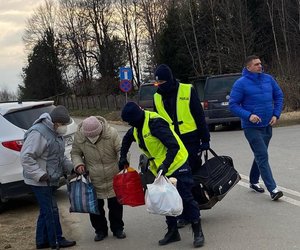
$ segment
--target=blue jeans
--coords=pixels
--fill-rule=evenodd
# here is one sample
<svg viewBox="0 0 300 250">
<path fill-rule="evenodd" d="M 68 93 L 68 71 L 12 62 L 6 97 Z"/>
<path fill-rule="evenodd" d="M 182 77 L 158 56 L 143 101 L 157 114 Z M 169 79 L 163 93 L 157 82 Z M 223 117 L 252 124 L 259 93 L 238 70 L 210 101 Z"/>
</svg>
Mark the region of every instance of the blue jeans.
<svg viewBox="0 0 300 250">
<path fill-rule="evenodd" d="M 172 174 L 172 177 L 175 177 L 177 180 L 177 189 L 182 199 L 183 203 L 183 218 L 189 222 L 196 222 L 199 220 L 200 216 L 200 211 L 198 205 L 199 204 L 195 201 L 191 191 L 194 184 L 194 182 L 191 171 L 189 166 L 186 162 L 183 166 Z M 170 216 L 166 216 L 166 220 L 169 227 L 177 227 L 177 217 Z M 179 171 L 184 170 L 183 173 Z"/>
<path fill-rule="evenodd" d="M 249 179 L 250 183 L 254 184 L 259 182 L 259 178 L 261 174 L 261 176 L 263 181 L 269 192 L 272 192 L 276 187 L 276 183 L 273 177 L 271 169 L 268 158 L 268 148 L 272 135 L 272 129 L 271 125 L 266 127 L 258 128 L 244 128 L 244 133 L 254 154 L 254 160 L 251 169 Z"/>
<path fill-rule="evenodd" d="M 49 243 L 50 246 L 55 246 L 56 242 L 56 236 L 59 243 L 62 239 L 62 230 L 59 218 L 59 213 L 56 200 L 54 194 L 56 187 L 42 186 L 31 186 L 36 198 L 40 208 L 40 212 L 38 217 L 36 229 L 36 244 L 38 245 L 45 244 Z"/>
</svg>

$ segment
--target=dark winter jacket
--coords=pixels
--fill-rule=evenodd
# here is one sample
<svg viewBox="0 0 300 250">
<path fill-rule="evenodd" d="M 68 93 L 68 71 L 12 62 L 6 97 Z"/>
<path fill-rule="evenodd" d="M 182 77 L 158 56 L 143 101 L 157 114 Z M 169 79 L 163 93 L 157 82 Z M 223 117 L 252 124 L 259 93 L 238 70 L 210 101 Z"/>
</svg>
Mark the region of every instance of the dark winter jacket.
<svg viewBox="0 0 300 250">
<path fill-rule="evenodd" d="M 160 118 L 154 118 L 156 119 L 151 119 L 149 122 L 149 127 L 152 135 L 156 137 L 166 146 L 167 150 L 166 158 L 165 159 L 163 163 L 165 166 L 169 167 L 173 161 L 180 147 L 172 133 L 169 127 L 169 125 L 164 119 Z M 127 132 L 123 138 L 121 150 L 121 158 L 126 158 L 127 154 L 132 143 L 135 139 L 133 133 L 133 128 L 132 128 L 127 131 Z M 148 151 L 145 145 L 144 140 L 142 134 L 141 128 L 138 128 L 138 136 L 140 143 L 139 147 L 144 150 Z"/>
<path fill-rule="evenodd" d="M 279 119 L 282 110 L 283 104 L 283 93 L 276 81 L 269 74 L 261 73 L 253 73 L 244 68 L 242 72 L 242 77 L 237 80 L 234 84 L 231 92 L 229 102 L 230 110 L 235 114 L 241 118 L 242 122 L 242 128 L 253 127 L 267 127 L 273 115 Z M 253 123 L 249 121 L 251 114 L 255 114 L 261 118 L 262 122 L 258 123 Z"/>
<path fill-rule="evenodd" d="M 197 94 L 193 87 L 191 91 L 190 102 L 190 110 L 193 117 L 195 121 L 197 126 L 197 130 L 192 132 L 181 135 L 179 132 L 177 115 L 176 108 L 176 103 L 179 84 L 177 80 L 171 75 L 171 78 L 167 80 L 167 82 L 159 86 L 157 92 L 158 94 L 162 95 L 162 98 L 165 110 L 172 119 L 174 121 L 175 127 L 174 126 L 175 131 L 186 146 L 186 144 L 194 143 L 200 145 L 200 141 L 203 142 L 210 142 L 210 135 L 205 121 L 205 117 L 204 112 Z M 154 111 L 157 112 L 157 109 L 154 102 Z"/>
</svg>

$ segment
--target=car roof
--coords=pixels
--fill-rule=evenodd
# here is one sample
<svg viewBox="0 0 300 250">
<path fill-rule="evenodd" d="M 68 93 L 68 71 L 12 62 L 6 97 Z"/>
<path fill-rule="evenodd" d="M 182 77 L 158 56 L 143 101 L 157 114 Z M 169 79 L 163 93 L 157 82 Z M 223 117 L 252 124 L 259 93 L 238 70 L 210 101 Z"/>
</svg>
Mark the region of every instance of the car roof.
<svg viewBox="0 0 300 250">
<path fill-rule="evenodd" d="M 154 80 L 153 80 L 149 82 L 142 83 L 140 86 L 153 85 L 154 85 L 156 81 Z"/>
<path fill-rule="evenodd" d="M 53 105 L 54 101 L 28 101 L 20 102 L 17 101 L 13 102 L 0 102 L 0 114 L 3 115 L 13 112 L 26 109 L 42 105 L 45 106 Z"/>
<path fill-rule="evenodd" d="M 239 73 L 229 73 L 227 74 L 213 75 L 207 77 L 207 79 L 214 78 L 226 77 L 235 76 L 240 76 L 243 74 Z"/>
</svg>

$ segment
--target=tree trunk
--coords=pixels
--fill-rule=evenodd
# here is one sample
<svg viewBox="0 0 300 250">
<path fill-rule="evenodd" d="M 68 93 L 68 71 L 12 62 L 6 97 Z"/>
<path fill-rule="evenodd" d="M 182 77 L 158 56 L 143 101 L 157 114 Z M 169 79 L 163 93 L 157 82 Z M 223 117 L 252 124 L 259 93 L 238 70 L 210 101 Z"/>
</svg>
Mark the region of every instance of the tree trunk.
<svg viewBox="0 0 300 250">
<path fill-rule="evenodd" d="M 276 53 L 277 58 L 279 67 L 280 67 L 281 74 L 284 75 L 284 73 L 280 57 L 279 52 L 277 41 L 277 39 L 274 25 L 273 6 L 273 0 L 270 6 L 270 4 L 269 0 L 267 0 L 267 4 L 269 16 L 272 28 L 272 31 L 273 37 Z"/>
</svg>

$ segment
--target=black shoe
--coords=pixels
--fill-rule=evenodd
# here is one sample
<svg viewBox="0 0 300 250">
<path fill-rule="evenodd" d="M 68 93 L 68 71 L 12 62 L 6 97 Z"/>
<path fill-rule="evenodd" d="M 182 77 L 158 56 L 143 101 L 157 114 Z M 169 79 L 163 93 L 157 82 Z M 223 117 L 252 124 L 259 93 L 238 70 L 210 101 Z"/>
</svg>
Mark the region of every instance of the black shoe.
<svg viewBox="0 0 300 250">
<path fill-rule="evenodd" d="M 100 232 L 99 234 L 98 232 L 94 238 L 94 241 L 101 241 L 106 237 L 108 236 L 108 233 L 104 233 Z"/>
<path fill-rule="evenodd" d="M 177 222 L 177 228 L 183 228 L 190 223 L 184 219 L 178 219 Z"/>
<path fill-rule="evenodd" d="M 202 247 L 204 244 L 205 240 L 201 225 L 201 221 L 200 220 L 196 222 L 194 222 L 192 223 L 192 227 L 194 235 L 194 239 L 193 244 L 195 248 Z"/>
<path fill-rule="evenodd" d="M 265 192 L 264 188 L 259 185 L 258 183 L 254 184 L 251 184 L 251 182 L 249 187 L 256 192 L 260 193 L 264 193 Z"/>
<path fill-rule="evenodd" d="M 64 248 L 71 247 L 75 245 L 76 245 L 76 241 L 71 241 L 67 240 L 64 238 L 62 238 L 58 244 L 59 246 L 59 248 Z M 51 246 L 51 249 L 56 249 L 56 248 L 55 244 L 54 246 Z"/>
<path fill-rule="evenodd" d="M 194 240 L 193 244 L 195 248 L 202 247 L 204 244 L 205 239 L 202 230 L 198 235 L 194 235 Z"/>
<path fill-rule="evenodd" d="M 163 239 L 159 240 L 159 245 L 166 245 L 172 242 L 180 241 L 181 239 L 179 232 L 177 227 L 173 228 L 169 228 L 167 233 L 166 234 Z"/>
<path fill-rule="evenodd" d="M 36 245 L 36 249 L 45 249 L 50 247 L 49 243 L 44 243 L 42 244 L 38 244 Z"/>
<path fill-rule="evenodd" d="M 283 192 L 277 189 L 274 189 L 270 194 L 272 200 L 275 201 L 282 197 L 283 196 Z"/>
<path fill-rule="evenodd" d="M 119 239 L 122 239 L 126 238 L 126 235 L 124 231 L 122 230 L 118 230 L 114 232 L 113 231 L 113 236 L 114 236 Z"/>
</svg>

